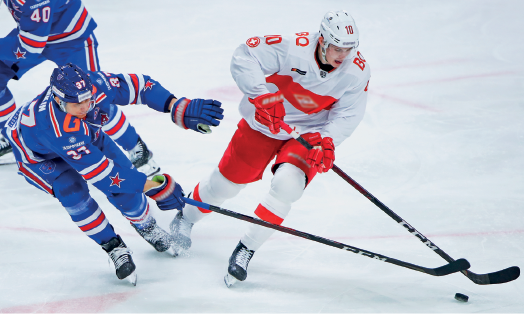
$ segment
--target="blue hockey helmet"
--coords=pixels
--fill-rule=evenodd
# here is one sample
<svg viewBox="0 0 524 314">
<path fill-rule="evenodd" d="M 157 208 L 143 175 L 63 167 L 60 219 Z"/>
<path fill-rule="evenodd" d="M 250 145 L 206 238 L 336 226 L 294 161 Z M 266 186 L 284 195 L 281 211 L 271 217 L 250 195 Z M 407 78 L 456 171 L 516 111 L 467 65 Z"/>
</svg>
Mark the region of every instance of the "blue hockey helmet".
<svg viewBox="0 0 524 314">
<path fill-rule="evenodd" d="M 72 63 L 67 63 L 69 64 L 54 69 L 50 79 L 50 85 L 53 95 L 59 98 L 58 105 L 62 111 L 66 112 L 66 103 L 80 103 L 88 99 L 91 99 L 89 111 L 93 109 L 95 104 L 94 99 L 94 88 L 88 75 L 80 68 Z"/>
</svg>

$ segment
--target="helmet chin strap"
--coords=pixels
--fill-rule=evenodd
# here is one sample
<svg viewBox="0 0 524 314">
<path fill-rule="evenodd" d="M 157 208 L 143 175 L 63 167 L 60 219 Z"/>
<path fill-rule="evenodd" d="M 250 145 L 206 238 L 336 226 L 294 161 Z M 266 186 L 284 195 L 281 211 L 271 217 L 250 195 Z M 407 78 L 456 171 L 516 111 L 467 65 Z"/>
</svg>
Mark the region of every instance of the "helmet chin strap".
<svg viewBox="0 0 524 314">
<path fill-rule="evenodd" d="M 54 95 L 53 99 L 57 104 L 58 105 L 60 110 L 64 112 L 68 112 L 66 110 L 66 107 L 67 103 L 59 98 L 58 96 Z"/>
<path fill-rule="evenodd" d="M 323 43 L 320 47 L 321 49 L 321 55 L 322 61 L 326 63 L 326 64 L 330 63 L 327 61 L 326 54 L 326 52 L 329 45 L 325 39 L 324 38 Z"/>
</svg>

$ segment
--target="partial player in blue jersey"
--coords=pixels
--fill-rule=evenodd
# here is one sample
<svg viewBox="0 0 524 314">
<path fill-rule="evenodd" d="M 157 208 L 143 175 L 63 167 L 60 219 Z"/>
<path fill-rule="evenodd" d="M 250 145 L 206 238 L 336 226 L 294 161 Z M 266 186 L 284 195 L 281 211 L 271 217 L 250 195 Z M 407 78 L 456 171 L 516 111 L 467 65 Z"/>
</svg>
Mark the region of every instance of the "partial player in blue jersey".
<svg viewBox="0 0 524 314">
<path fill-rule="evenodd" d="M 10 79 L 19 80 L 27 71 L 46 60 L 51 60 L 59 66 L 69 63 L 74 63 L 86 71 L 96 71 L 100 70 L 97 52 L 98 42 L 93 32 L 97 25 L 88 12 L 81 0 L 0 0 L 4 2 L 16 23 L 18 27 L 14 29 L 4 38 L 0 38 L 0 129 L 16 108 L 15 100 L 7 85 Z M 102 129 L 128 153 L 130 159 L 137 169 L 150 177 L 161 170 L 152 158 L 152 154 L 135 130 L 129 123 L 123 112 L 115 105 L 111 105 L 107 112 L 109 121 Z M 0 135 L 0 157 L 11 153 L 12 149 L 7 140 Z M 2 160 L 9 159 L 6 155 Z"/>
<path fill-rule="evenodd" d="M 147 75 L 131 74 L 114 74 L 103 72 L 85 72 L 76 65 L 68 64 L 53 71 L 49 87 L 30 102 L 17 109 L 8 119 L 2 133 L 11 143 L 20 174 L 32 185 L 57 198 L 80 229 L 103 248 L 114 262 L 118 279 L 127 278 L 136 285 L 135 265 L 129 250 L 110 224 L 96 201 L 90 196 L 87 183 L 89 182 L 105 194 L 110 202 L 126 217 L 139 234 L 158 251 L 177 255 L 172 235 L 160 228 L 151 214 L 146 196 L 154 199 L 161 210 L 180 209 L 184 206 L 182 187 L 167 174 L 157 175 L 149 181 L 144 173 L 138 172 L 116 144 L 102 129 L 109 122 L 108 113 L 113 103 L 145 105 L 157 111 L 169 113 L 173 122 L 183 128 L 211 134 L 210 126 L 218 126 L 223 117 L 221 103 L 215 100 L 177 98 L 159 83 Z"/>
</svg>

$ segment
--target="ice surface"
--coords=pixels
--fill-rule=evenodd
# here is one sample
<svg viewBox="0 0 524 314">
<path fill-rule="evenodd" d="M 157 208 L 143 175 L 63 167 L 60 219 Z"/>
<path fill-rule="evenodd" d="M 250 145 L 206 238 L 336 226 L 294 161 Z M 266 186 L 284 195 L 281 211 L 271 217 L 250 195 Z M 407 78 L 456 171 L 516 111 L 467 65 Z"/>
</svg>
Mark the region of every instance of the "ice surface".
<svg viewBox="0 0 524 314">
<path fill-rule="evenodd" d="M 229 73 L 229 60 L 235 47 L 253 35 L 282 34 L 317 30 L 323 15 L 328 9 L 346 9 L 354 16 L 361 33 L 360 49 L 372 70 L 367 111 L 357 131 L 336 150 L 336 164 L 372 193 L 451 256 L 468 258 L 475 273 L 486 273 L 512 266 L 524 267 L 524 69 L 524 39 L 523 0 L 360 1 L 311 0 L 265 1 L 87 1 L 85 5 L 97 23 L 100 63 L 105 71 L 146 73 L 154 77 L 177 96 L 215 98 L 224 102 L 226 119 L 208 137 L 176 127 L 167 116 L 142 107 L 125 107 L 126 115 L 155 154 L 156 162 L 189 191 L 216 166 L 239 121 L 237 105 L 241 95 Z M 137 287 L 118 280 L 108 265 L 106 253 L 79 230 L 56 200 L 35 189 L 16 173 L 16 165 L 0 165 L 0 312 L 460 312 L 524 312 L 524 279 L 500 285 L 478 286 L 460 274 L 434 277 L 277 232 L 252 258 L 247 279 L 228 290 L 223 281 L 229 257 L 248 224 L 216 213 L 194 226 L 191 256 L 177 259 L 155 252 L 95 188 L 90 189 L 112 224 L 133 251 L 138 273 Z M 446 263 L 331 171 L 314 179 L 283 225 L 423 266 L 437 267 Z M 9 85 L 19 104 L 31 99 L 45 87 L 54 64 L 46 62 Z M 270 186 L 271 174 L 266 172 L 263 180 L 251 185 L 222 206 L 249 216 Z M 15 25 L 4 6 L 0 8 L 0 36 L 5 36 Z M 161 212 L 153 205 L 158 222 L 166 229 L 175 213 Z M 453 299 L 457 291 L 471 298 L 466 304 Z"/>
</svg>

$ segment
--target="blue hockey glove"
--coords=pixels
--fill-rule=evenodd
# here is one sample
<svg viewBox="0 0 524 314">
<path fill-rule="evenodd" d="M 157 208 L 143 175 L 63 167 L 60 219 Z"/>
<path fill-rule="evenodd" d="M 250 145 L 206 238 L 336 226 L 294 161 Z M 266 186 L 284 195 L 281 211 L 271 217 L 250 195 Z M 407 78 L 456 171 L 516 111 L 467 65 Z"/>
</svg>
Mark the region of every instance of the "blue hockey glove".
<svg viewBox="0 0 524 314">
<path fill-rule="evenodd" d="M 152 180 L 156 182 L 161 183 L 161 185 L 150 189 L 144 193 L 151 198 L 156 201 L 158 207 L 162 210 L 169 210 L 174 209 L 181 210 L 185 205 L 185 201 L 181 198 L 185 195 L 180 185 L 173 180 L 168 174 L 154 176 Z"/>
<path fill-rule="evenodd" d="M 223 119 L 223 110 L 219 101 L 210 99 L 196 99 L 190 100 L 183 97 L 174 104 L 171 110 L 171 117 L 173 122 L 184 129 L 190 129 L 205 134 L 213 133 L 210 126 L 217 126 L 221 123 L 219 120 Z"/>
</svg>

